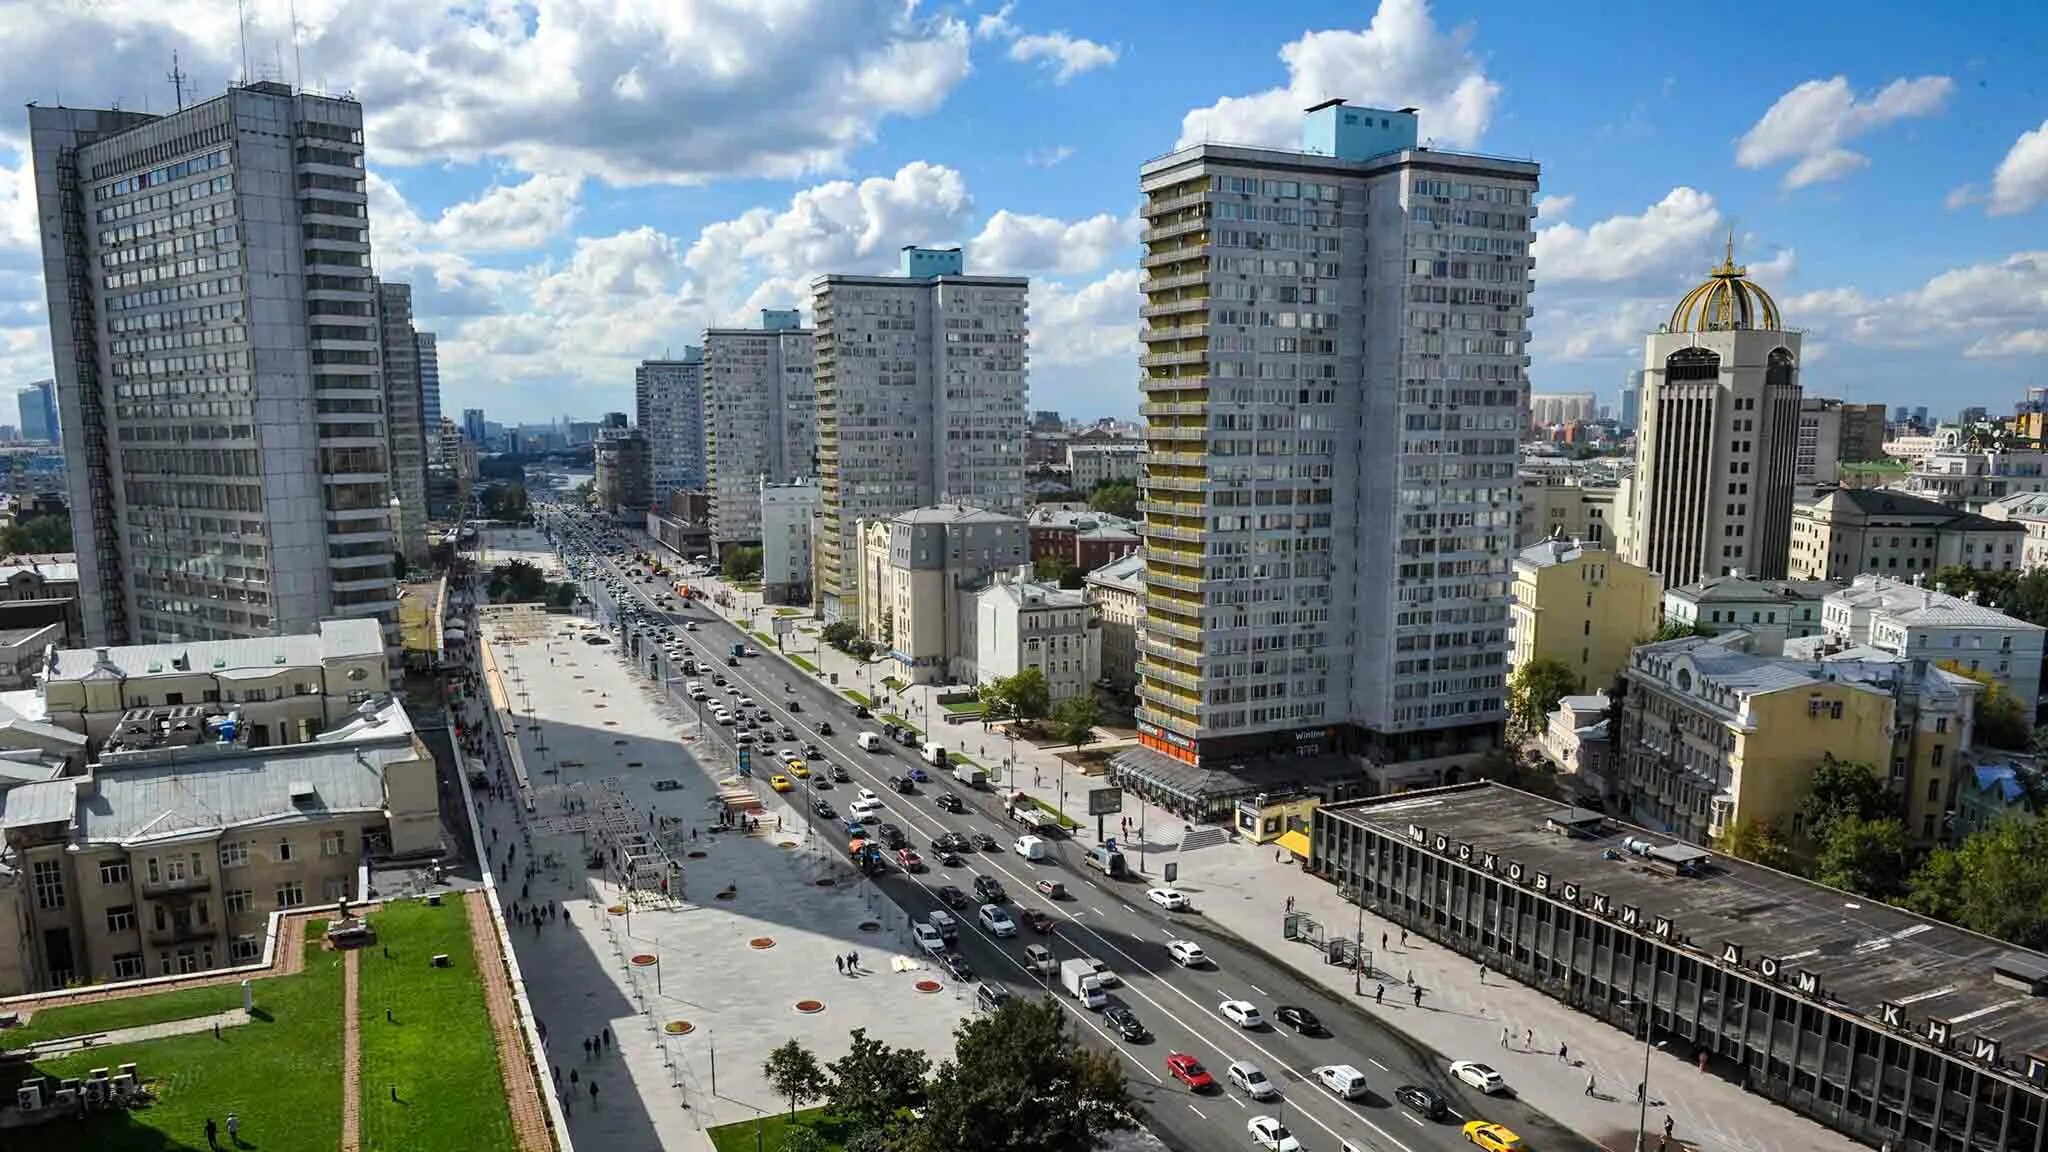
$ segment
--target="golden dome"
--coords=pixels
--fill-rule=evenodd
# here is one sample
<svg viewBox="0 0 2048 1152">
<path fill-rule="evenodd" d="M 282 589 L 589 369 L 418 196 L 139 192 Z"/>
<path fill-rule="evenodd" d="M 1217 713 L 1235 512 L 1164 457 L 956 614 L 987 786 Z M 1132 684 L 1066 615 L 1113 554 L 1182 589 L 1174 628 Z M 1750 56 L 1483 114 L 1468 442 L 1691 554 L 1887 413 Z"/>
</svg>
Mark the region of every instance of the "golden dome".
<svg viewBox="0 0 2048 1152">
<path fill-rule="evenodd" d="M 1730 232 L 1723 263 L 1711 271 L 1709 279 L 1693 289 L 1682 299 L 1672 314 L 1667 330 L 1674 331 L 1781 330 L 1781 318 L 1775 301 L 1764 289 L 1746 279 L 1746 268 L 1733 262 L 1733 239 Z"/>
</svg>

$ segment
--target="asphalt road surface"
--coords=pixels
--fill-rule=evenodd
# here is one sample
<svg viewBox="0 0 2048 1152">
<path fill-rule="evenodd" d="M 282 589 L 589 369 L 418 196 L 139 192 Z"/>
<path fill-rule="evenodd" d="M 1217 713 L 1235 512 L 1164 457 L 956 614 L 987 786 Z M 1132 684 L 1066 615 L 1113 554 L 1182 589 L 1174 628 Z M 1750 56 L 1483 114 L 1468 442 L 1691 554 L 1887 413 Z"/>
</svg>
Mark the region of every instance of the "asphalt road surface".
<svg viewBox="0 0 2048 1152">
<path fill-rule="evenodd" d="M 668 587 L 662 578 L 634 582 L 622 564 L 590 546 L 569 541 L 564 554 L 587 551 L 686 646 L 672 661 L 691 656 L 711 666 L 710 672 L 690 678 L 669 667 L 682 707 L 681 682 L 722 674 L 798 734 L 795 742 L 774 741 L 754 754 L 757 779 L 775 771 L 775 749 L 815 742 L 825 755 L 807 760 L 813 776 L 791 795 L 804 818 L 821 825 L 809 802 L 822 796 L 843 812 L 864 786 L 882 798 L 885 820 L 901 827 L 932 870 L 908 876 L 893 866 L 875 879 L 879 889 L 916 919 L 942 906 L 935 891 L 947 883 L 971 894 L 974 875 L 992 876 L 1006 888 L 1012 909 L 1036 906 L 1053 916 L 1053 932 L 1041 936 L 1019 922 L 1018 936 L 998 940 L 982 929 L 971 906 L 954 914 L 960 925 L 959 948 L 979 980 L 1002 983 L 1016 994 L 1043 993 L 1046 984 L 1023 961 L 1024 946 L 1043 943 L 1060 959 L 1083 955 L 1104 961 L 1121 980 L 1108 997 L 1133 1011 L 1153 1035 L 1146 1042 L 1127 1042 L 1099 1016 L 1052 987 L 1088 1041 L 1126 1060 L 1128 1081 L 1149 1126 L 1171 1147 L 1193 1151 L 1252 1148 L 1246 1121 L 1260 1115 L 1278 1116 L 1310 1152 L 1344 1148 L 1397 1152 L 1467 1147 L 1462 1122 L 1480 1118 L 1510 1126 L 1534 1149 L 1588 1148 L 1588 1144 L 1508 1094 L 1487 1097 L 1450 1077 L 1450 1059 L 1488 1060 L 1489 1052 L 1431 1053 L 1307 981 L 1263 951 L 1307 947 L 1281 940 L 1277 913 L 1271 940 L 1248 942 L 1209 927 L 1198 910 L 1169 913 L 1146 900 L 1144 882 L 1112 879 L 1080 864 L 1082 846 L 1056 839 L 1054 858 L 1033 863 L 1010 851 L 1019 828 L 1003 817 L 1001 794 L 966 788 L 923 763 L 914 750 L 891 744 L 882 753 L 863 752 L 853 740 L 860 731 L 880 731 L 881 720 L 858 720 L 838 691 L 771 654 L 725 664 L 732 643 L 759 644 L 702 606 L 664 614 L 651 601 Z M 958 869 L 931 864 L 930 842 L 943 832 L 992 835 L 1001 851 L 966 853 Z M 1359 1100 L 1345 1101 L 1322 1089 L 1310 1070 L 1325 1064 L 1350 1064 L 1366 1074 L 1370 1091 Z M 1224 1082 L 1232 1060 L 1254 1063 L 1283 1090 L 1279 1100 L 1249 1101 Z M 1166 1074 L 1165 1059 L 1173 1051 L 1195 1055 L 1216 1078 L 1222 1090 L 1196 1095 Z M 1434 1088 L 1452 1109 L 1440 1120 L 1428 1121 L 1394 1101 L 1394 1088 L 1408 1083 Z M 1306 1006 L 1327 1029 L 1313 1038 L 1270 1024 L 1276 1006 Z M 1241 1030 L 1217 1009 L 1231 998 L 1253 1002 L 1269 1022 L 1267 1029 Z M 1204 969 L 1181 968 L 1167 954 L 1172 939 L 1195 941 L 1212 960 Z M 897 794 L 887 782 L 920 766 L 935 778 L 912 794 Z M 616 606 L 598 578 L 584 583 L 601 616 L 616 618 Z M 855 778 L 829 791 L 808 792 L 835 762 Z M 703 738 L 731 745 L 734 730 L 711 722 L 706 711 Z M 1034 888 L 1042 878 L 1064 883 L 1068 899 L 1049 900 Z M 957 815 L 936 807 L 937 796 L 951 792 L 966 802 Z M 840 820 L 818 829 L 829 845 L 845 835 Z M 836 734 L 819 736 L 817 721 L 830 720 Z M 1388 989 L 1390 1003 L 1409 993 L 1397 985 Z M 656 547 L 635 533 L 632 547 Z"/>
</svg>

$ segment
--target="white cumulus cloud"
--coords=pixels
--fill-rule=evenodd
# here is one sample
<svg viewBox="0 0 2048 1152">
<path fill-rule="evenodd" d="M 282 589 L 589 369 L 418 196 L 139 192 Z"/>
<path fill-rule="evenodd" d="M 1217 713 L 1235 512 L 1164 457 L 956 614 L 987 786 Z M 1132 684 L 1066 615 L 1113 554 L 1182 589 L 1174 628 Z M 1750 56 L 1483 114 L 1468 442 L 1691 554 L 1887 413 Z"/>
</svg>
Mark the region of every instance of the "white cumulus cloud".
<svg viewBox="0 0 2048 1152">
<path fill-rule="evenodd" d="M 1116 260 L 1132 264 L 1140 223 L 1135 215 L 1120 218 L 1106 212 L 1073 223 L 1046 216 L 1013 213 L 1006 209 L 995 212 L 969 246 L 970 267 L 996 274 L 1026 274 L 1039 273 L 1090 274 Z"/>
<path fill-rule="evenodd" d="M 1736 144 L 1736 162 L 1752 170 L 1792 162 L 1782 182 L 1787 191 L 1835 180 L 1868 165 L 1868 158 L 1846 147 L 1853 139 L 1900 120 L 1931 116 L 1941 111 L 1953 89 L 1953 81 L 1944 75 L 1897 79 L 1867 98 L 1859 99 L 1845 76 L 1828 79 L 1804 81 L 1781 96 Z"/>
<path fill-rule="evenodd" d="M 1011 43 L 1009 54 L 1011 59 L 1020 62 L 1039 62 L 1053 73 L 1053 83 L 1062 85 L 1078 75 L 1116 64 L 1120 54 L 1116 48 L 1085 39 L 1074 37 L 1062 30 L 1048 33 L 1021 35 Z"/>
<path fill-rule="evenodd" d="M 1663 199 L 1638 214 L 1613 216 L 1584 227 L 1564 222 L 1539 229 L 1533 250 L 1539 284 L 1583 282 L 1606 283 L 1651 280 L 1680 271 L 1705 271 L 1698 263 L 1708 241 L 1717 234 L 1723 219 L 1712 195 L 1683 185 L 1672 189 Z"/>
<path fill-rule="evenodd" d="M 1423 135 L 1443 144 L 1468 147 L 1477 143 L 1490 122 L 1500 91 L 1470 47 L 1470 25 L 1444 31 L 1437 26 L 1426 0 L 1383 0 L 1366 29 L 1311 31 L 1280 49 L 1288 77 L 1284 85 L 1246 96 L 1228 97 L 1185 114 L 1179 141 L 1181 147 L 1208 141 L 1292 148 L 1298 143 L 1303 108 L 1339 96 L 1363 105 L 1393 108 L 1417 106 Z"/>
<path fill-rule="evenodd" d="M 476 199 L 449 207 L 435 224 L 435 235 L 453 249 L 468 251 L 515 250 L 537 248 L 566 232 L 578 213 L 581 177 L 539 173 L 513 185 L 494 184 Z"/>
</svg>

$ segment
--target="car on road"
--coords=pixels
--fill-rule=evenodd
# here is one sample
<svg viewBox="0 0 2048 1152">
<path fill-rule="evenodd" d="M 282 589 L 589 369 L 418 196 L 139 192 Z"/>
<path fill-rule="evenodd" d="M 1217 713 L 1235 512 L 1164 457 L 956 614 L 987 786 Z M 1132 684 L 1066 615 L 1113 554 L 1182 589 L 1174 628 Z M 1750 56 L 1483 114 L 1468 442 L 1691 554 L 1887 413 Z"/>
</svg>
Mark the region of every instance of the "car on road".
<svg viewBox="0 0 2048 1152">
<path fill-rule="evenodd" d="M 977 987 L 975 1001 L 977 1009 L 986 1012 L 995 1012 L 1012 997 L 1009 991 L 1000 985 L 984 983 Z"/>
<path fill-rule="evenodd" d="M 856 703 L 853 705 L 852 714 L 858 718 L 870 718 L 872 714 L 866 706 Z"/>
<path fill-rule="evenodd" d="M 1490 1095 L 1504 1093 L 1507 1089 L 1506 1081 L 1500 1073 L 1483 1063 L 1472 1061 L 1453 1061 L 1448 1068 L 1450 1074 L 1471 1087 Z"/>
<path fill-rule="evenodd" d="M 1218 1011 L 1226 1018 L 1242 1029 L 1252 1030 L 1265 1028 L 1265 1020 L 1256 1006 L 1248 1001 L 1238 1000 L 1225 1000 L 1219 1004 Z"/>
<path fill-rule="evenodd" d="M 930 955 L 937 956 L 946 951 L 946 944 L 940 933 L 929 925 L 924 923 L 917 923 L 912 926 L 915 940 L 920 949 Z"/>
<path fill-rule="evenodd" d="M 1434 1120 L 1439 1119 L 1449 1107 L 1444 1097 L 1432 1089 L 1416 1085 L 1401 1085 L 1395 1089 L 1394 1096 L 1400 1104 L 1427 1119 Z"/>
<path fill-rule="evenodd" d="M 770 777 L 770 785 L 773 790 L 779 793 L 785 793 L 791 791 L 794 786 L 788 777 L 778 774 Z"/>
<path fill-rule="evenodd" d="M 1150 1034 L 1134 1012 L 1121 1005 L 1112 1005 L 1104 1011 L 1103 1016 L 1117 1031 L 1123 1039 L 1134 1042 L 1142 1042 L 1150 1038 Z"/>
<path fill-rule="evenodd" d="M 828 778 L 821 776 L 817 776 L 812 783 L 812 787 L 818 791 L 825 791 L 832 790 L 834 786 L 833 782 Z"/>
<path fill-rule="evenodd" d="M 1014 937 L 1017 933 L 1016 925 L 1001 906 L 991 903 L 982 905 L 978 910 L 977 916 L 983 927 L 992 935 L 999 938 Z"/>
<path fill-rule="evenodd" d="M 1106 989 L 1121 986 L 1122 982 L 1119 976 L 1102 961 L 1092 956 L 1081 957 L 1092 969 L 1102 987 Z"/>
<path fill-rule="evenodd" d="M 1191 908 L 1191 902 L 1185 894 L 1175 888 L 1148 888 L 1147 899 L 1159 906 L 1170 911 L 1184 910 Z"/>
<path fill-rule="evenodd" d="M 787 762 L 787 770 L 790 775 L 802 779 L 810 777 L 811 772 L 805 761 L 799 759 Z"/>
<path fill-rule="evenodd" d="M 966 837 L 956 832 L 945 832 L 934 838 L 932 845 L 933 851 L 965 851 L 969 846 Z"/>
<path fill-rule="evenodd" d="M 955 979 L 963 982 L 973 979 L 974 973 L 966 958 L 956 951 L 950 951 L 943 954 L 940 959 L 943 966 Z"/>
<path fill-rule="evenodd" d="M 854 818 L 864 820 L 879 814 L 884 808 L 879 800 L 862 798 L 857 800 L 850 806 L 849 811 Z"/>
<path fill-rule="evenodd" d="M 804 757 L 811 759 L 822 759 L 822 752 L 819 746 L 814 742 L 806 742 L 802 745 L 801 752 Z"/>
<path fill-rule="evenodd" d="M 913 767 L 907 772 L 907 777 L 912 781 L 918 783 L 930 783 L 932 778 L 920 767 Z"/>
<path fill-rule="evenodd" d="M 862 787 L 858 793 L 858 799 L 864 801 L 869 801 L 880 802 L 880 797 L 872 790 L 866 787 Z"/>
<path fill-rule="evenodd" d="M 1513 1130 L 1499 1124 L 1482 1120 L 1473 1120 L 1462 1126 L 1465 1139 L 1484 1152 L 1522 1152 L 1527 1147 Z"/>
<path fill-rule="evenodd" d="M 926 866 L 921 856 L 914 850 L 906 847 L 898 850 L 897 857 L 899 866 L 905 873 L 916 873 L 925 871 Z"/>
<path fill-rule="evenodd" d="M 1247 1121 L 1247 1130 L 1254 1143 L 1271 1152 L 1300 1152 L 1301 1144 L 1278 1118 L 1269 1116 L 1256 1116 Z"/>
<path fill-rule="evenodd" d="M 901 828 L 895 824 L 885 822 L 878 826 L 877 835 L 890 849 L 901 849 L 907 847 L 907 837 Z"/>
<path fill-rule="evenodd" d="M 889 777 L 888 783 L 891 789 L 900 794 L 911 794 L 916 792 L 915 782 L 904 776 Z"/>
<path fill-rule="evenodd" d="M 936 891 L 936 895 L 941 902 L 954 909 L 963 909 L 969 905 L 968 896 L 957 887 L 950 885 L 942 885 Z"/>
<path fill-rule="evenodd" d="M 826 721 L 820 721 L 816 728 L 821 736 L 831 737 L 834 733 L 833 725 Z"/>
<path fill-rule="evenodd" d="M 584 637 L 584 641 L 587 645 L 598 646 L 610 645 L 611 641 L 607 637 L 597 634 L 592 634 Z"/>
<path fill-rule="evenodd" d="M 838 819 L 838 814 L 832 805 L 823 799 L 814 802 L 813 807 L 814 812 L 823 819 L 834 820 Z"/>
<path fill-rule="evenodd" d="M 1318 1036 L 1324 1034 L 1324 1028 L 1318 1017 L 1308 1009 L 1293 1005 L 1279 1005 L 1274 1012 L 1274 1018 L 1280 1024 L 1290 1028 L 1300 1034 L 1308 1036 Z"/>
<path fill-rule="evenodd" d="M 1166 1057 L 1165 1066 L 1171 1076 L 1193 1091 L 1202 1092 L 1214 1090 L 1217 1086 L 1213 1077 L 1196 1057 L 1185 1053 L 1173 1052 Z"/>
<path fill-rule="evenodd" d="M 1256 1065 L 1247 1061 L 1234 1061 L 1226 1068 L 1226 1080 L 1250 1099 L 1263 1100 L 1277 1098 L 1280 1094 L 1279 1087 Z"/>
<path fill-rule="evenodd" d="M 1210 961 L 1200 946 L 1190 941 L 1182 940 L 1171 940 L 1166 943 L 1169 956 L 1179 965 L 1186 968 L 1198 968 L 1206 966 Z"/>
<path fill-rule="evenodd" d="M 1036 933 L 1044 934 L 1052 932 L 1054 922 L 1051 916 L 1042 910 L 1035 908 L 1026 908 L 1021 910 L 1019 918 Z"/>
<path fill-rule="evenodd" d="M 935 804 L 939 809 L 957 814 L 964 812 L 964 804 L 956 794 L 950 793 L 943 793 L 936 797 Z"/>
<path fill-rule="evenodd" d="M 1041 880 L 1036 883 L 1035 887 L 1038 892 L 1049 899 L 1060 900 L 1068 898 L 1068 893 L 1063 883 L 1055 880 Z"/>
<path fill-rule="evenodd" d="M 973 889 L 977 897 L 986 903 L 997 904 L 1007 902 L 1007 894 L 1000 882 L 991 877 L 977 874 L 973 880 Z"/>
<path fill-rule="evenodd" d="M 778 725 L 778 734 L 781 739 L 786 740 L 795 740 L 796 734 L 792 728 L 786 724 Z M 765 709 L 760 712 L 765 722 L 767 716 Z"/>
<path fill-rule="evenodd" d="M 939 850 L 934 853 L 933 859 L 940 865 L 946 867 L 958 867 L 963 865 L 964 861 L 957 853 L 946 850 Z"/>
<path fill-rule="evenodd" d="M 852 779 L 847 769 L 843 765 L 833 764 L 830 771 L 831 779 L 837 783 L 850 783 Z"/>
<path fill-rule="evenodd" d="M 1025 947 L 1024 951 L 1026 967 L 1045 976 L 1051 976 L 1057 972 L 1058 964 L 1051 951 L 1042 945 L 1033 944 Z"/>
<path fill-rule="evenodd" d="M 992 835 L 984 832 L 974 834 L 971 839 L 973 847 L 981 852 L 998 852 L 1002 850 L 1000 845 Z"/>
</svg>

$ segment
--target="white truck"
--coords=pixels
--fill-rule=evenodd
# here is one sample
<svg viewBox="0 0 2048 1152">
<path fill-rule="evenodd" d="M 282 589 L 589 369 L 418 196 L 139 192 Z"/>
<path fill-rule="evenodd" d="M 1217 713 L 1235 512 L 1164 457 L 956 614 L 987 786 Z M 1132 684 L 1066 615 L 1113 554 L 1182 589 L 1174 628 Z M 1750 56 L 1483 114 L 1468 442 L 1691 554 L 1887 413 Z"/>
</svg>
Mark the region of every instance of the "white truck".
<svg viewBox="0 0 2048 1152">
<path fill-rule="evenodd" d="M 985 787 L 988 782 L 988 777 L 982 769 L 970 765 L 956 763 L 952 768 L 952 775 L 956 781 L 971 788 L 978 788 Z"/>
<path fill-rule="evenodd" d="M 1044 835 L 1052 835 L 1058 828 L 1058 819 L 1034 804 L 1025 793 L 1020 791 L 1012 794 L 1006 806 L 1006 816 L 1027 830 Z"/>
<path fill-rule="evenodd" d="M 1060 976 L 1062 988 L 1087 1008 L 1099 1010 L 1107 1005 L 1107 997 L 1092 963 L 1084 959 L 1069 959 L 1060 964 Z"/>
<path fill-rule="evenodd" d="M 934 743 L 928 743 L 919 748 L 919 754 L 928 765 L 944 770 L 948 765 L 948 752 L 944 746 Z"/>
</svg>

